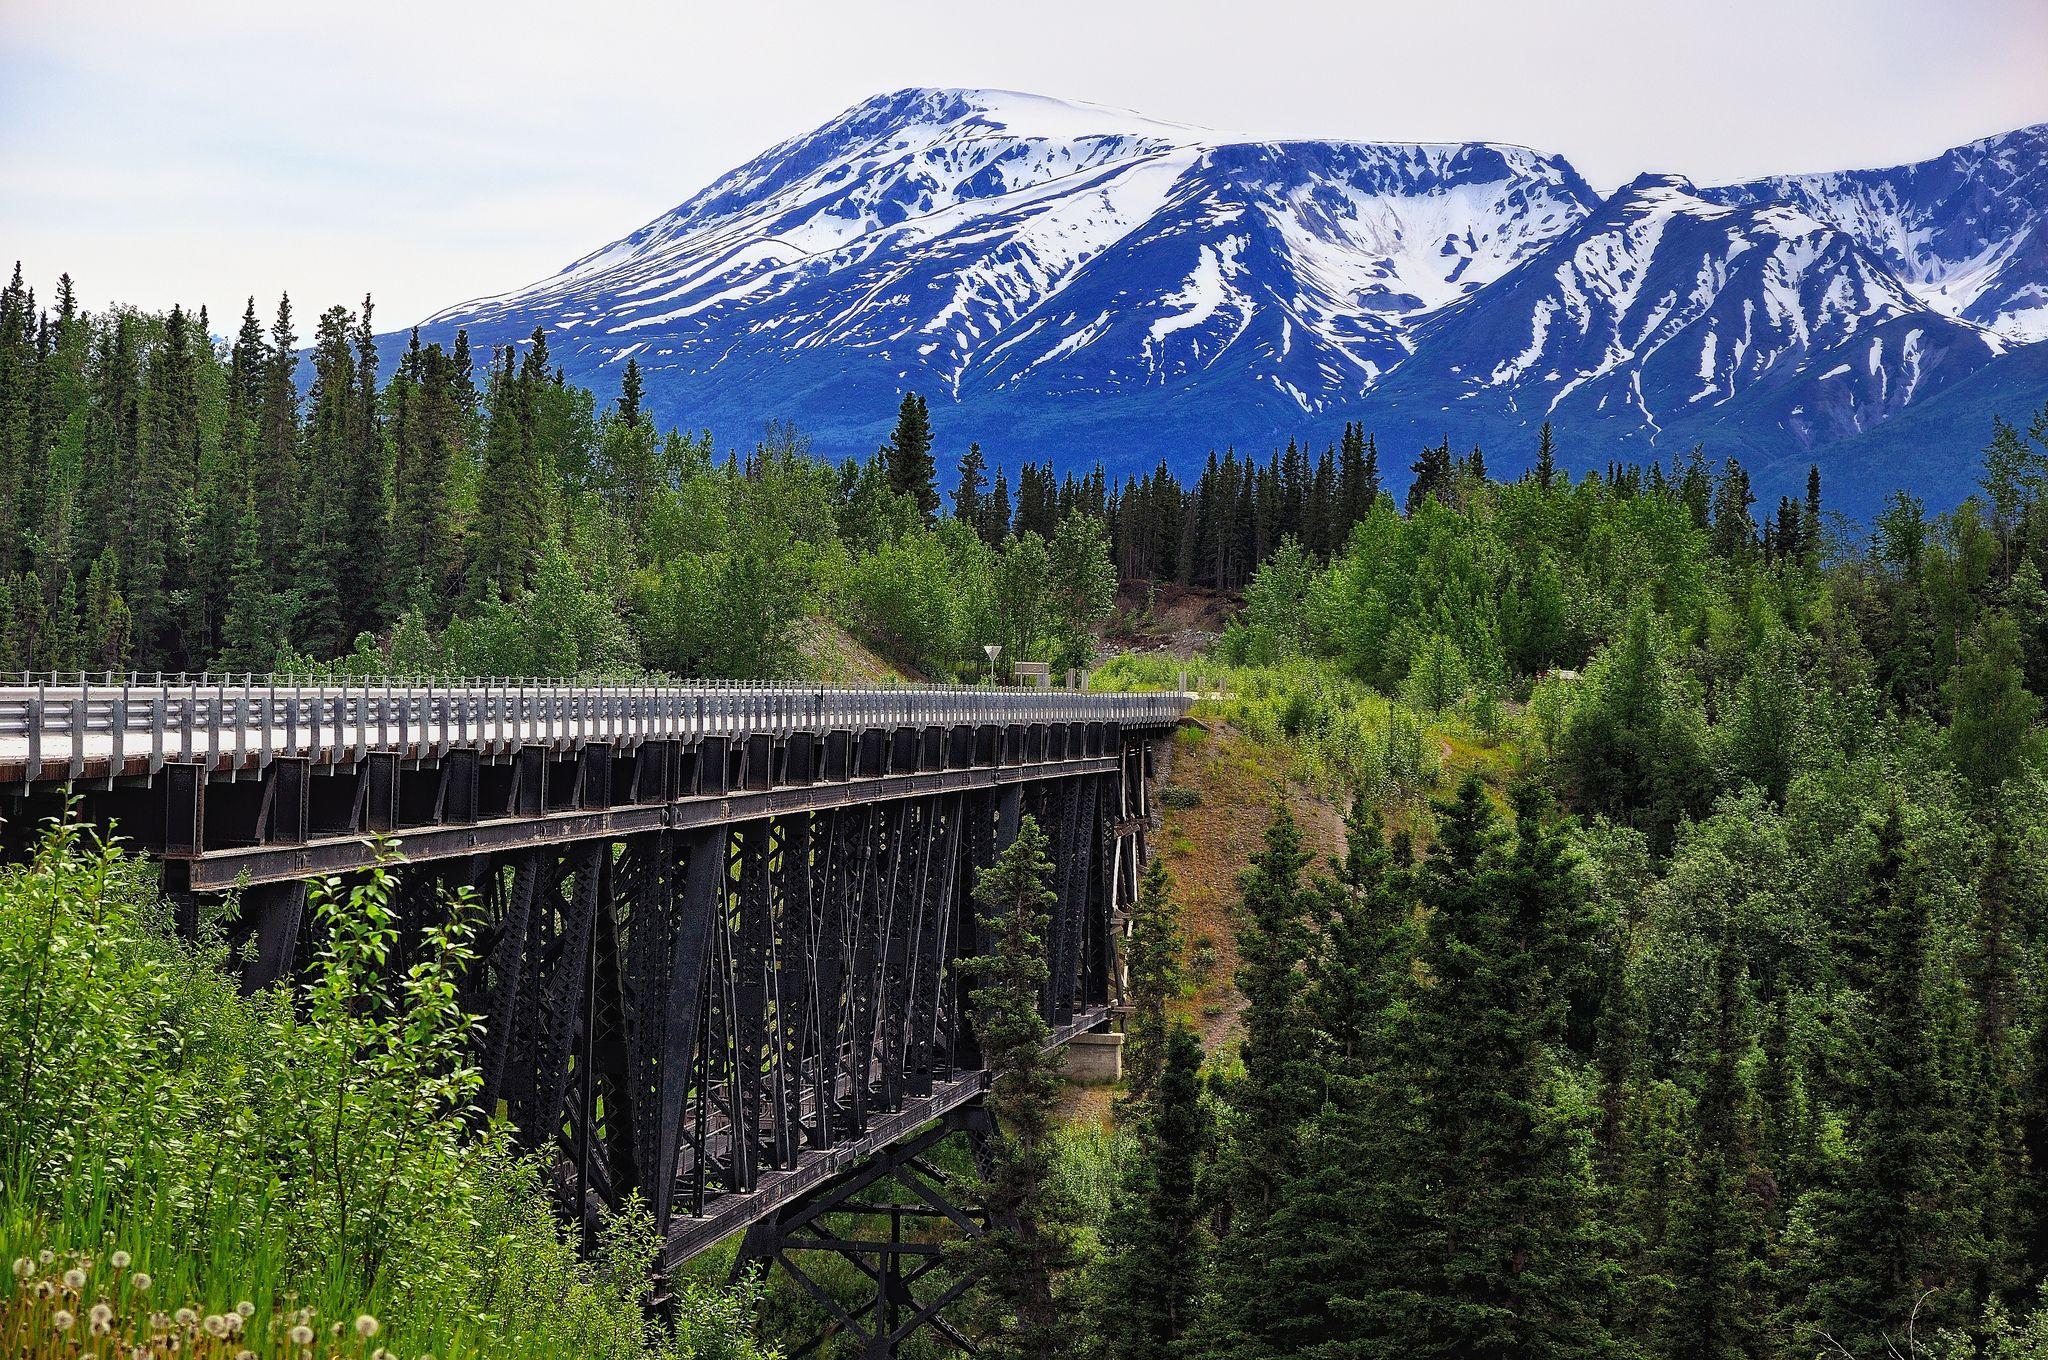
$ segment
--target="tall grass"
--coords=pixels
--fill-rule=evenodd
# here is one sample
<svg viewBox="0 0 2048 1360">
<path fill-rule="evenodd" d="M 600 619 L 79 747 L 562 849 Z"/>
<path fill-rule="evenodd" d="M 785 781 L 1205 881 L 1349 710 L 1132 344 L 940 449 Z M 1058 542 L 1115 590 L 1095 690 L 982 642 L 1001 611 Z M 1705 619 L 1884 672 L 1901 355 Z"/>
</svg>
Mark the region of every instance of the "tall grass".
<svg viewBox="0 0 2048 1360">
<path fill-rule="evenodd" d="M 1270 665 L 1232 666 L 1209 659 L 1194 661 L 1157 654 L 1123 654 L 1111 659 L 1091 674 L 1091 688 L 1110 692 L 1172 689 L 1181 671 L 1189 671 L 1191 688 L 1201 695 L 1193 711 L 1197 720 L 1229 722 L 1259 741 L 1288 748 L 1300 779 L 1336 796 L 1361 788 L 1381 800 L 1413 795 L 1433 787 L 1440 771 L 1431 721 L 1326 664 L 1298 658 Z"/>
<path fill-rule="evenodd" d="M 322 883 L 311 897 L 326 942 L 306 983 L 243 997 L 230 979 L 217 933 L 180 940 L 148 866 L 71 823 L 50 825 L 29 863 L 0 870 L 0 1253 L 17 1267 L 0 1315 L 10 1354 L 133 1353 L 371 1354 L 501 1357 L 751 1357 L 748 1295 L 686 1289 L 675 1330 L 650 1324 L 641 1306 L 655 1243 L 643 1212 L 611 1222 L 593 1259 L 581 1260 L 549 1209 L 541 1165 L 514 1150 L 510 1129 L 474 1109 L 479 1077 L 467 1060 L 479 1023 L 457 1005 L 459 975 L 474 962 L 475 905 L 459 899 L 395 968 L 394 867 L 383 864 L 352 890 Z M 313 1344 L 290 1343 L 293 1328 L 309 1329 Z"/>
</svg>

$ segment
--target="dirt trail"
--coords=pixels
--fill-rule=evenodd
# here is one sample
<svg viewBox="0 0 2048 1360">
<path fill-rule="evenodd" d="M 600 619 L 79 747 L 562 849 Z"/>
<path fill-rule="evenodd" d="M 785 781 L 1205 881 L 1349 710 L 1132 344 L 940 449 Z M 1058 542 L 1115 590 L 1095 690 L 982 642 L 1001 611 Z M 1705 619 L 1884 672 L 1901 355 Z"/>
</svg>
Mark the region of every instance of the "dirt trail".
<svg viewBox="0 0 2048 1360">
<path fill-rule="evenodd" d="M 1258 744 L 1225 723 L 1210 731 L 1184 727 L 1174 741 L 1169 772 L 1156 796 L 1162 823 L 1150 836 L 1151 851 L 1164 858 L 1189 944 L 1189 966 L 1198 968 L 1196 989 L 1175 1008 L 1196 1029 L 1212 1056 L 1235 1042 L 1244 1001 L 1231 982 L 1238 962 L 1233 912 L 1238 900 L 1238 878 L 1250 856 L 1262 846 L 1276 797 L 1284 797 L 1302 828 L 1305 844 L 1314 856 L 1310 872 L 1323 871 L 1330 856 L 1342 853 L 1343 823 L 1341 811 L 1321 795 L 1289 777 L 1286 750 Z M 1066 1087 L 1060 1113 L 1070 1119 L 1106 1121 L 1113 1092 L 1109 1087 Z"/>
</svg>

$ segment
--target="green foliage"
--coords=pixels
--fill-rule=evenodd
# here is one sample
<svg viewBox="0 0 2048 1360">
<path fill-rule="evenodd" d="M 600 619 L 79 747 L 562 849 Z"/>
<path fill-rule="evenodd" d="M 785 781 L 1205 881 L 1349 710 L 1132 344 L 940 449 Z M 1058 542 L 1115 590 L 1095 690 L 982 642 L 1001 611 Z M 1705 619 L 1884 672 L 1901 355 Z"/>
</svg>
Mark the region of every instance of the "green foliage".
<svg viewBox="0 0 2048 1360">
<path fill-rule="evenodd" d="M 1103 1267 L 1094 1275 L 1087 1317 L 1105 1353 L 1117 1360 L 1173 1360 L 1193 1323 L 1207 1247 L 1201 1214 L 1200 1171 L 1212 1141 L 1212 1120 L 1203 1101 L 1199 1073 L 1202 1046 L 1192 1031 L 1176 1026 L 1164 1035 L 1158 1078 L 1138 1124 L 1137 1145 L 1114 1195 L 1103 1232 Z"/>
<path fill-rule="evenodd" d="M 393 865 L 381 866 L 353 888 L 315 884 L 311 906 L 326 939 L 302 993 L 238 994 L 220 945 L 177 941 L 148 867 L 69 824 L 50 826 L 29 863 L 0 871 L 0 1235 L 9 1259 L 42 1251 L 125 1252 L 161 1305 L 225 1314 L 249 1300 L 254 1335 L 301 1306 L 323 1319 L 378 1318 L 391 1347 L 446 1356 L 748 1356 L 745 1296 L 686 1293 L 677 1335 L 650 1328 L 640 1309 L 652 1247 L 644 1214 L 620 1217 L 593 1261 L 582 1262 L 551 1212 L 541 1165 L 513 1155 L 503 1126 L 483 1125 L 470 1105 L 479 1078 L 465 1058 L 476 1023 L 457 1006 L 456 978 L 473 962 L 474 905 L 460 900 L 394 964 Z"/>
<path fill-rule="evenodd" d="M 974 979 L 968 1013 L 990 1080 L 989 1106 L 996 1120 L 987 1169 L 980 1176 L 980 1196 L 990 1215 L 990 1229 L 965 1248 L 981 1272 L 992 1313 L 980 1351 L 998 1356 L 1055 1357 L 1070 1352 L 1076 1337 L 1064 1320 L 1058 1291 L 1077 1261 L 1073 1224 L 1079 1213 L 1056 1179 L 1052 1105 L 1057 1095 L 1059 1056 L 1046 1048 L 1049 1031 L 1039 1006 L 1049 975 L 1043 940 L 1055 896 L 1047 883 L 1054 867 L 1046 857 L 1047 839 L 1034 818 L 1025 815 L 1014 840 L 977 880 L 978 924 L 988 952 L 961 963 Z"/>
</svg>

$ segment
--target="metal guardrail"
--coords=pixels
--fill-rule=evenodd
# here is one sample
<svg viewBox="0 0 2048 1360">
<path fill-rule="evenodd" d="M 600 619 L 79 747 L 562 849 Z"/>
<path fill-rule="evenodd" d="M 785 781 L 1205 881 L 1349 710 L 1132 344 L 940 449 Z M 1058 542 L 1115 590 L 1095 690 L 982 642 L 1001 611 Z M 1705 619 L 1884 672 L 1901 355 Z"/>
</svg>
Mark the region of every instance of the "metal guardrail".
<svg viewBox="0 0 2048 1360">
<path fill-rule="evenodd" d="M 532 746 L 575 748 L 587 743 L 972 723 L 1109 721 L 1171 724 L 1186 714 L 1193 696 L 1177 693 L 1122 693 L 968 686 L 846 688 L 774 683 L 572 684 L 496 679 L 445 681 L 366 680 L 317 683 L 255 675 L 155 676 L 74 674 L 0 679 L 0 764 L 26 763 L 28 779 L 80 778 L 88 760 L 107 759 L 110 775 L 143 756 L 152 775 L 170 761 L 267 765 L 274 755 L 326 754 L 330 760 L 354 760 L 382 750 L 442 755 L 459 746 L 499 755 Z"/>
</svg>

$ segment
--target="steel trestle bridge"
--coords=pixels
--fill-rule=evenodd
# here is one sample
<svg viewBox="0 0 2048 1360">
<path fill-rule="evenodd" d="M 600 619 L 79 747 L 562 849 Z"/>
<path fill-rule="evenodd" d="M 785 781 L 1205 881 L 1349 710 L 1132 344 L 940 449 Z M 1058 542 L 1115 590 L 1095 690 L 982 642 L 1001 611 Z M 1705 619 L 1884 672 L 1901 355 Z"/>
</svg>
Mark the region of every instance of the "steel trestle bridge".
<svg viewBox="0 0 2048 1360">
<path fill-rule="evenodd" d="M 505 1110 L 532 1147 L 553 1147 L 562 1208 L 589 1232 L 605 1209 L 637 1194 L 653 1209 L 667 1270 L 745 1228 L 741 1257 L 784 1267 L 828 1318 L 825 1331 L 882 1357 L 921 1327 L 966 1345 L 943 1312 L 972 1282 L 930 1239 L 933 1229 L 976 1235 L 989 1221 L 927 1156 L 937 1140 L 957 1130 L 978 1146 L 989 1130 L 960 960 L 980 952 L 972 885 L 1032 814 L 1050 839 L 1054 893 L 1042 1010 L 1057 1044 L 1110 1025 L 1122 997 L 1120 943 L 1144 858 L 1154 749 L 1187 713 L 1191 696 L 981 687 L 830 688 L 794 685 L 305 681 L 256 676 L 71 676 L 0 681 L 0 851 L 17 858 L 65 803 L 163 861 L 165 886 L 192 921 L 200 896 L 236 890 L 233 954 L 247 986 L 263 986 L 308 967 L 316 947 L 307 881 L 362 871 L 397 848 L 403 957 L 457 889 L 480 898 L 485 924 L 465 1005 L 483 1017 L 483 1107 Z M 797 1254 L 824 1250 L 854 1263 L 873 1293 L 856 1304 L 825 1291 Z M 888 1239 L 860 1240 L 835 1225 L 887 1219 Z"/>
</svg>

